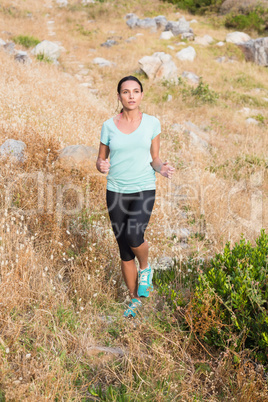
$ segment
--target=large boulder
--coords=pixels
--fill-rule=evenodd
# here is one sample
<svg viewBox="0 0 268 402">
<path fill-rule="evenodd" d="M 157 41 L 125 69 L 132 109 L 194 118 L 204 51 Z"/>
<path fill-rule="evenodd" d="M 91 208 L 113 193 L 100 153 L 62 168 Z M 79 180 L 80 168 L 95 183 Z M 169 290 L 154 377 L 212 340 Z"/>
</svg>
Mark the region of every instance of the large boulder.
<svg viewBox="0 0 268 402">
<path fill-rule="evenodd" d="M 202 36 L 196 36 L 195 39 L 195 43 L 205 46 L 207 46 L 212 43 L 213 43 L 214 40 L 213 39 L 210 35 L 203 35 L 205 36 L 200 37 Z"/>
<path fill-rule="evenodd" d="M 238 32 L 233 32 L 226 35 L 226 42 L 233 43 L 235 44 L 245 42 L 250 40 L 251 39 L 249 35 L 243 32 L 240 32 L 236 31 Z"/>
<path fill-rule="evenodd" d="M 1 158 L 5 158 L 9 157 L 13 158 L 16 162 L 24 162 L 25 158 L 25 157 L 24 153 L 26 148 L 26 144 L 22 141 L 13 139 L 7 139 L 0 147 L 0 154 Z"/>
<path fill-rule="evenodd" d="M 258 6 L 263 6 L 263 8 L 268 8 L 268 0 L 239 0 L 224 0 L 219 11 L 224 14 L 231 12 L 247 13 L 248 12 L 252 10 Z"/>
<path fill-rule="evenodd" d="M 182 18 L 178 21 L 169 21 L 165 27 L 165 31 L 172 31 L 173 35 L 176 36 L 186 32 L 193 32 L 191 28 L 190 27 L 190 23 L 188 22 L 183 18 Z"/>
<path fill-rule="evenodd" d="M 183 49 L 176 54 L 176 56 L 179 60 L 184 61 L 192 61 L 194 60 L 196 56 L 196 52 L 194 48 L 191 46 L 186 47 L 188 48 Z"/>
<path fill-rule="evenodd" d="M 156 17 L 154 17 L 154 19 L 157 25 L 157 28 L 164 29 L 168 22 L 165 16 L 161 15 L 160 15 Z"/>
<path fill-rule="evenodd" d="M 264 37 L 266 38 L 261 38 L 254 40 L 250 40 L 246 42 L 237 44 L 243 52 L 245 56 L 246 61 L 250 61 L 262 66 L 268 66 L 268 37 Z"/>
<path fill-rule="evenodd" d="M 97 156 L 97 150 L 91 146 L 79 145 L 72 145 L 68 146 L 59 151 L 57 163 L 60 163 L 62 166 L 69 167 L 80 165 L 87 166 L 92 166 L 95 164 Z"/>
<path fill-rule="evenodd" d="M 60 7 L 66 7 L 68 4 L 68 0 L 56 0 L 56 4 Z"/>
<path fill-rule="evenodd" d="M 125 16 L 126 22 L 127 25 L 132 29 L 137 27 L 139 28 L 150 29 L 156 32 L 157 28 L 161 28 L 164 29 L 166 25 L 168 22 L 166 19 L 166 17 L 161 15 L 153 18 L 149 18 L 141 19 L 135 14 L 134 13 L 130 13 Z"/>
<path fill-rule="evenodd" d="M 177 67 L 173 61 L 171 56 L 163 52 L 157 52 L 150 56 L 145 56 L 139 60 L 139 64 L 142 71 L 147 75 L 149 79 L 153 80 L 154 79 L 177 80 Z"/>
<path fill-rule="evenodd" d="M 61 53 L 61 49 L 59 45 L 53 42 L 46 40 L 45 40 L 41 42 L 30 52 L 36 56 L 40 55 L 44 55 L 44 57 L 52 61 L 52 62 L 57 63 L 57 59 L 58 59 Z"/>
</svg>

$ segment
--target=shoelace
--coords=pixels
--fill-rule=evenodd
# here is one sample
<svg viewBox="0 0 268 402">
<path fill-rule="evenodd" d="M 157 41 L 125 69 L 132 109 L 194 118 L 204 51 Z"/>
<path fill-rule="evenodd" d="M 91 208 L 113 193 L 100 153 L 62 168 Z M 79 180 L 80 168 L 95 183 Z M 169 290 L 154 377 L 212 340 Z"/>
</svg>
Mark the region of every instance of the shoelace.
<svg viewBox="0 0 268 402">
<path fill-rule="evenodd" d="M 151 272 L 149 271 L 146 270 L 148 269 L 143 270 L 148 272 L 140 272 L 140 276 L 139 283 L 141 285 L 147 285 L 148 283 L 148 278 Z"/>
</svg>

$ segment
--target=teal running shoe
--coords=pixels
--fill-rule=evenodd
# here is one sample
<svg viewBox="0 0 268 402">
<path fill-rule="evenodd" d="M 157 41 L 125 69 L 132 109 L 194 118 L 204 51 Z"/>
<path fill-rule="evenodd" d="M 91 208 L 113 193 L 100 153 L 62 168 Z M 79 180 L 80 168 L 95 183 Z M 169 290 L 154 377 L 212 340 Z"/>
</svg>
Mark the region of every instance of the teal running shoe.
<svg viewBox="0 0 268 402">
<path fill-rule="evenodd" d="M 139 310 L 142 306 L 142 302 L 140 300 L 136 299 L 132 299 L 130 303 L 129 304 L 129 308 L 123 313 L 124 317 L 128 318 L 132 317 L 135 318 L 136 316 L 137 310 Z"/>
<path fill-rule="evenodd" d="M 149 297 L 149 293 L 153 290 L 152 277 L 153 279 L 153 271 L 150 265 L 147 266 L 149 267 L 143 270 L 139 270 L 138 277 L 138 292 L 137 292 L 139 297 Z"/>
</svg>

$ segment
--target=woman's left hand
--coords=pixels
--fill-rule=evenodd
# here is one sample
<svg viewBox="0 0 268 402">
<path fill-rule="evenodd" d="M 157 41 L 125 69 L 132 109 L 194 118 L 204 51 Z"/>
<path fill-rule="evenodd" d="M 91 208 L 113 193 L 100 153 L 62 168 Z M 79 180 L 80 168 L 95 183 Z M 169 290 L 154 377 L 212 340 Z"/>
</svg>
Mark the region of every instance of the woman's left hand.
<svg viewBox="0 0 268 402">
<path fill-rule="evenodd" d="M 164 162 L 159 173 L 163 176 L 169 178 L 170 180 L 172 176 L 175 171 L 175 168 L 169 165 L 168 162 Z"/>
</svg>

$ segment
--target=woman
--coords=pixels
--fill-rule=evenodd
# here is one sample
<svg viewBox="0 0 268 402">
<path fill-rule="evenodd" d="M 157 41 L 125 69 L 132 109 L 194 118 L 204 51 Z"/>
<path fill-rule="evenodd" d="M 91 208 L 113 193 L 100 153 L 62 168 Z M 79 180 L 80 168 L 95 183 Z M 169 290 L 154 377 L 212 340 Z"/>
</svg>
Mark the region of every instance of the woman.
<svg viewBox="0 0 268 402">
<path fill-rule="evenodd" d="M 124 313 L 124 317 L 135 317 L 137 309 L 142 306 L 141 297 L 149 297 L 149 291 L 153 289 L 152 282 L 153 273 L 148 261 L 148 243 L 144 238 L 144 233 L 149 221 L 155 200 L 155 171 L 168 178 L 172 176 L 174 169 L 167 162 L 163 163 L 159 158 L 160 136 L 161 129 L 159 120 L 153 116 L 148 115 L 139 111 L 139 107 L 143 97 L 143 88 L 141 83 L 135 76 L 128 76 L 121 79 L 118 84 L 117 91 L 118 100 L 122 103 L 122 109 L 120 114 L 104 122 L 101 132 L 101 137 L 98 158 L 96 164 L 97 169 L 102 173 L 108 173 L 106 200 L 112 226 L 119 248 L 121 260 L 121 266 L 123 277 L 128 288 L 131 300 L 129 307 Z M 136 256 L 139 263 L 138 273 L 135 261 Z M 107 159 L 110 153 L 110 163 Z"/>
</svg>

